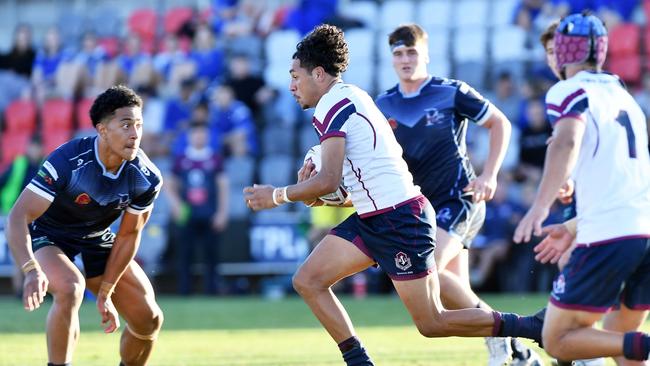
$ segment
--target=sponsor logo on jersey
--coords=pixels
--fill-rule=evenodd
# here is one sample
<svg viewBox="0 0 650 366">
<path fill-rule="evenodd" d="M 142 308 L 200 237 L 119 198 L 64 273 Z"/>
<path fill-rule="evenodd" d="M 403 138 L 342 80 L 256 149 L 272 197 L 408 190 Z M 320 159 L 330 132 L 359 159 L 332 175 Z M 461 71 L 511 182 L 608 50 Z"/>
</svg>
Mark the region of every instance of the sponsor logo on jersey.
<svg viewBox="0 0 650 366">
<path fill-rule="evenodd" d="M 86 193 L 80 193 L 75 199 L 75 203 L 81 205 L 86 205 L 90 203 L 91 201 L 91 200 L 90 196 Z"/>
<path fill-rule="evenodd" d="M 395 264 L 398 269 L 402 270 L 406 270 L 412 266 L 411 261 L 411 260 L 408 255 L 401 251 L 396 254 L 395 259 Z"/>
<path fill-rule="evenodd" d="M 53 183 L 53 179 L 42 170 L 37 171 L 37 175 L 41 177 L 48 185 L 52 185 Z"/>
</svg>

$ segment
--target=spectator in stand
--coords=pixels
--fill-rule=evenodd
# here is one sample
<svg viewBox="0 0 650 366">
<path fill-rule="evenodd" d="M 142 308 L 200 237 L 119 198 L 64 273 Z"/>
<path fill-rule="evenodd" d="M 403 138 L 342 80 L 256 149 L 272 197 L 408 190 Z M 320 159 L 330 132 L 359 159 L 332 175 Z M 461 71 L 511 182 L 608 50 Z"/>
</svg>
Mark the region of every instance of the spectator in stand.
<svg viewBox="0 0 650 366">
<path fill-rule="evenodd" d="M 0 55 L 0 69 L 9 71 L 26 78 L 30 78 L 32 73 L 33 64 L 36 56 L 36 52 L 33 46 L 31 27 L 27 24 L 21 23 L 16 26 L 14 33 L 13 43 L 9 52 Z"/>
<path fill-rule="evenodd" d="M 276 91 L 266 85 L 264 80 L 261 76 L 252 74 L 250 60 L 246 55 L 234 55 L 230 60 L 228 77 L 225 82 L 233 91 L 236 99 L 242 101 L 251 111 L 257 122 L 263 120 L 263 109 L 271 104 L 276 95 Z"/>
<path fill-rule="evenodd" d="M 73 98 L 74 94 L 74 78 L 69 67 L 67 67 L 73 56 L 70 52 L 65 51 L 61 42 L 59 29 L 55 27 L 51 27 L 46 31 L 43 47 L 37 51 L 32 74 L 32 82 L 34 89 L 36 100 L 41 104 L 46 98 L 53 97 Z"/>
<path fill-rule="evenodd" d="M 216 47 L 216 41 L 214 35 L 209 27 L 203 24 L 198 27 L 194 39 L 194 47 L 190 53 L 190 57 L 196 65 L 196 76 L 198 79 L 200 88 L 206 87 L 223 75 L 223 52 Z"/>
<path fill-rule="evenodd" d="M 36 174 L 41 164 L 44 157 L 41 142 L 39 137 L 35 135 L 30 140 L 24 155 L 17 156 L 12 163 L 0 176 L 0 216 L 6 216 L 22 191 L 29 183 Z M 16 265 L 12 274 L 12 285 L 15 293 L 21 298 L 23 283 L 23 277 L 22 272 Z"/>
<path fill-rule="evenodd" d="M 210 128 L 212 133 L 212 137 L 224 147 L 227 155 L 237 156 L 252 155 L 256 155 L 258 151 L 256 131 L 250 111 L 243 102 L 235 99 L 233 89 L 225 85 L 221 85 L 214 88 L 211 94 L 210 115 Z"/>
<path fill-rule="evenodd" d="M 122 74 L 121 79 L 131 87 L 136 88 L 154 86 L 154 74 L 151 56 L 142 50 L 140 37 L 134 33 L 130 33 L 124 40 L 123 52 L 117 58 L 117 63 Z"/>
<path fill-rule="evenodd" d="M 77 69 L 76 73 L 78 74 L 81 80 L 82 93 L 86 97 L 93 97 L 110 86 L 115 84 L 117 80 L 117 68 L 113 66 L 108 66 L 109 57 L 104 48 L 98 45 L 96 35 L 92 32 L 85 32 L 82 38 L 81 48 L 74 58 L 74 63 Z"/>
<path fill-rule="evenodd" d="M 606 25 L 610 28 L 621 22 L 627 22 L 631 21 L 635 9 L 639 4 L 638 0 L 554 0 L 549 1 L 544 11 L 549 14 L 554 18 L 560 18 L 572 13 L 578 13 L 585 9 L 589 9 L 595 11 L 597 16 L 602 19 Z"/>
<path fill-rule="evenodd" d="M 514 23 L 522 28 L 526 30 L 532 30 L 536 19 L 541 12 L 547 0 L 520 0 L 515 8 L 514 15 Z"/>
<path fill-rule="evenodd" d="M 169 147 L 165 145 L 164 140 L 162 137 L 165 114 L 165 104 L 156 94 L 155 89 L 148 87 L 140 87 L 137 91 L 143 102 L 143 120 L 147 122 L 147 127 L 143 132 L 141 145 L 151 159 L 155 161 L 159 157 L 168 155 Z"/>
<path fill-rule="evenodd" d="M 526 110 L 526 123 L 521 132 L 520 139 L 520 165 L 521 173 L 525 176 L 532 174 L 536 177 L 543 168 L 546 153 L 547 141 L 551 136 L 552 130 L 546 119 L 545 111 L 545 107 L 542 101 L 538 99 L 531 99 L 527 101 Z"/>
<path fill-rule="evenodd" d="M 215 295 L 218 290 L 218 278 L 217 271 L 219 244 L 219 234 L 226 228 L 228 221 L 228 180 L 223 170 L 221 156 L 209 146 L 210 133 L 207 124 L 194 122 L 190 125 L 189 136 L 189 145 L 181 155 L 177 157 L 173 169 L 173 175 L 169 177 L 166 185 L 173 219 L 180 228 L 183 240 L 179 240 L 178 255 L 178 293 L 185 295 L 190 294 L 192 290 L 191 275 L 195 249 L 202 248 L 204 294 Z"/>
<path fill-rule="evenodd" d="M 182 130 L 187 127 L 186 123 L 190 120 L 193 109 L 197 103 L 198 98 L 196 92 L 196 79 L 186 79 L 181 82 L 181 88 L 179 94 L 170 98 L 166 102 L 163 127 L 163 144 L 169 146 L 177 140 Z M 173 150 L 180 153 L 182 150 Z"/>
<path fill-rule="evenodd" d="M 14 31 L 13 43 L 8 53 L 0 54 L 0 84 L 3 88 L 0 88 L 0 111 L 3 111 L 10 102 L 29 93 L 30 84 L 28 79 L 31 77 L 33 64 L 36 56 L 36 52 L 32 43 L 32 34 L 31 27 L 26 24 L 18 24 Z"/>
<path fill-rule="evenodd" d="M 168 34 L 164 37 L 163 44 L 163 49 L 158 52 L 154 57 L 153 61 L 153 65 L 160 83 L 163 94 L 168 95 L 178 94 L 180 90 L 180 85 L 183 80 L 194 77 L 196 70 L 196 66 L 189 57 L 189 52 L 180 47 L 178 36 L 172 34 Z"/>
<path fill-rule="evenodd" d="M 310 31 L 316 26 L 335 16 L 338 0 L 300 0 L 296 6 L 288 12 L 283 27 L 296 30 L 302 34 L 305 34 Z"/>
<path fill-rule="evenodd" d="M 507 71 L 503 71 L 498 75 L 494 89 L 494 93 L 488 93 L 486 96 L 489 100 L 503 112 L 509 120 L 514 121 L 518 120 L 519 118 L 522 99 L 517 90 L 517 86 L 511 73 Z"/>
</svg>

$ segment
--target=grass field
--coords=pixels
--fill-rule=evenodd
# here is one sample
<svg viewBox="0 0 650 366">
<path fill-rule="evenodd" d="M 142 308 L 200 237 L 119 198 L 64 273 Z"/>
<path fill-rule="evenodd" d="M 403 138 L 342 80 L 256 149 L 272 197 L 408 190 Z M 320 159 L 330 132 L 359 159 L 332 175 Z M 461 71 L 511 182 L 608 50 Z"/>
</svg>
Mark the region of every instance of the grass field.
<svg viewBox="0 0 650 366">
<path fill-rule="evenodd" d="M 291 297 L 278 301 L 269 301 L 254 297 L 238 298 L 193 298 L 161 297 L 159 301 L 165 313 L 165 324 L 150 364 L 155 365 L 193 366 L 206 365 L 341 365 L 342 361 L 336 346 L 298 297 Z M 420 336 L 398 298 L 387 296 L 357 300 L 350 298 L 343 299 L 356 326 L 357 331 L 377 365 L 396 366 L 434 365 L 447 366 L 477 366 L 486 364 L 487 354 L 482 339 L 457 338 L 429 339 Z M 0 365 L 46 365 L 44 325 L 48 305 L 31 314 L 24 311 L 16 298 L 0 297 Z M 106 335 L 101 332 L 94 302 L 85 301 L 81 310 L 81 336 L 74 360 L 74 365 L 118 365 L 118 353 L 119 334 Z M 484 296 L 485 300 L 499 310 L 532 313 L 546 302 L 546 295 L 514 295 L 510 296 Z"/>
</svg>

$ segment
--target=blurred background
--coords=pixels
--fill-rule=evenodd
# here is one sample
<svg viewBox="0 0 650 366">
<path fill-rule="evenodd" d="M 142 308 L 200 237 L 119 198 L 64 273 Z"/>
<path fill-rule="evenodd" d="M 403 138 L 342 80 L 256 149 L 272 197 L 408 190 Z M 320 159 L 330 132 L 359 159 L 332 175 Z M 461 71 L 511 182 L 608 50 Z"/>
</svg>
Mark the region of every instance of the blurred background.
<svg viewBox="0 0 650 366">
<path fill-rule="evenodd" d="M 253 183 L 284 185 L 295 183 L 296 173 L 308 148 L 319 143 L 311 125 L 311 111 L 301 111 L 288 91 L 290 58 L 300 37 L 323 21 L 344 28 L 350 51 L 350 66 L 343 79 L 359 86 L 375 96 L 397 83 L 386 36 L 400 23 L 417 22 L 429 32 L 430 73 L 466 81 L 508 115 L 514 131 L 499 180 L 498 194 L 488 205 L 486 222 L 471 251 L 471 278 L 475 289 L 485 292 L 547 292 L 557 269 L 535 263 L 531 245 L 514 246 L 510 239 L 515 225 L 532 201 L 543 166 L 546 140 L 552 131 L 545 117 L 544 93 L 556 80 L 544 62 L 544 49 L 537 39 L 550 22 L 565 14 L 591 8 L 606 22 L 611 35 L 606 69 L 621 76 L 647 114 L 650 107 L 650 29 L 647 25 L 650 1 L 644 0 L 337 0 L 136 0 L 0 0 L 0 221 L 0 293 L 16 293 L 20 284 L 3 234 L 4 216 L 46 155 L 70 138 L 94 134 L 88 113 L 94 97 L 111 85 L 122 83 L 134 88 L 144 99 L 144 132 L 142 148 L 162 171 L 166 182 L 145 231 L 137 258 L 161 293 L 224 295 L 257 294 L 276 299 L 292 292 L 290 276 L 327 230 L 345 218 L 351 211 L 334 208 L 311 209 L 297 203 L 254 214 L 244 204 L 242 188 Z M 341 290 L 358 297 L 392 290 L 381 270 L 371 269 L 341 285 Z M 182 163 L 188 149 L 210 146 L 215 155 L 210 174 Z M 474 165 L 479 172 L 487 153 L 487 132 L 470 127 L 468 143 Z M 215 207 L 206 207 L 204 197 L 225 192 L 221 219 L 214 223 Z M 561 222 L 564 208 L 557 206 L 547 222 Z"/>
</svg>

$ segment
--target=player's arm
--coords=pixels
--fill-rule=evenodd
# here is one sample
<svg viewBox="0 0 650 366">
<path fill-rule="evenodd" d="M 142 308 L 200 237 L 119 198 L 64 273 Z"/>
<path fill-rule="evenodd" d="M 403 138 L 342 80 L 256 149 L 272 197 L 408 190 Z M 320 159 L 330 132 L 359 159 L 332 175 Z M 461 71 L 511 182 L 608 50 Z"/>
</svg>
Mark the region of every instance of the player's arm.
<svg viewBox="0 0 650 366">
<path fill-rule="evenodd" d="M 464 82 L 458 82 L 458 87 L 455 95 L 454 102 L 455 111 L 461 116 L 471 119 L 477 124 L 489 130 L 489 151 L 481 175 L 469 183 L 464 189 L 464 191 L 473 193 L 473 201 L 476 202 L 492 199 L 497 187 L 497 176 L 505 156 L 510 139 L 511 131 L 511 125 L 508 119 L 501 111 L 488 101 L 482 97 L 479 93 Z"/>
<path fill-rule="evenodd" d="M 173 218 L 175 222 L 183 221 L 184 212 L 185 208 L 184 209 L 185 204 L 180 196 L 180 188 L 179 184 L 178 179 L 174 174 L 171 174 L 166 177 L 166 183 L 163 189 L 169 201 L 170 205 L 170 210 Z"/>
<path fill-rule="evenodd" d="M 135 256 L 140 242 L 141 233 L 150 215 L 151 210 L 147 210 L 143 212 L 133 213 L 126 210 L 123 214 L 119 230 L 115 238 L 105 269 L 97 296 L 96 302 L 102 321 L 105 325 L 104 333 L 111 333 L 118 329 L 120 324 L 116 309 L 112 303 L 111 296 L 118 282 L 128 266 Z"/>
<path fill-rule="evenodd" d="M 51 201 L 41 196 L 29 189 L 24 189 L 8 215 L 6 231 L 6 237 L 16 265 L 19 266 L 25 275 L 25 279 L 23 291 L 23 300 L 25 308 L 31 311 L 38 307 L 42 302 L 47 290 L 48 281 L 35 258 L 31 246 L 31 237 L 28 229 L 28 225 L 43 214 L 51 205 Z"/>
<path fill-rule="evenodd" d="M 554 137 L 548 146 L 545 161 L 542 179 L 536 196 L 532 206 L 520 223 L 515 231 L 514 242 L 529 241 L 532 233 L 538 236 L 542 234 L 541 225 L 548 215 L 549 210 L 561 187 L 567 180 L 577 161 L 586 126 L 581 118 L 567 116 L 558 120 L 553 133 Z"/>
<path fill-rule="evenodd" d="M 134 258 L 140 243 L 141 234 L 144 227 L 150 216 L 151 210 L 141 213 L 132 213 L 128 211 L 124 212 L 119 228 L 115 238 L 102 280 L 102 286 L 106 283 L 116 285 L 129 264 Z"/>
<path fill-rule="evenodd" d="M 465 188 L 465 191 L 473 191 L 474 195 L 473 198 L 474 202 L 479 202 L 483 200 L 492 200 L 497 186 L 497 176 L 507 151 L 511 133 L 511 126 L 510 122 L 504 114 L 496 107 L 491 107 L 492 111 L 491 115 L 481 126 L 489 129 L 489 149 L 488 156 L 484 164 L 482 173 Z"/>
<path fill-rule="evenodd" d="M 221 172 L 216 175 L 215 182 L 216 186 L 218 190 L 218 196 L 216 204 L 216 212 L 212 224 L 214 229 L 218 231 L 223 231 L 226 227 L 228 223 L 228 219 L 229 197 L 229 182 L 228 178 L 224 172 Z"/>
<path fill-rule="evenodd" d="M 586 126 L 582 119 L 571 117 L 566 117 L 558 121 L 553 133 L 555 136 L 554 140 L 548 146 L 545 160 L 544 171 L 540 186 L 533 205 L 548 209 L 552 204 L 561 188 L 569 178 L 578 158 L 579 152 Z"/>
<path fill-rule="evenodd" d="M 277 189 L 271 185 L 248 187 L 244 188 L 245 198 L 249 206 L 254 210 L 258 210 L 271 208 L 283 203 L 299 201 L 311 201 L 321 196 L 335 191 L 339 186 L 342 175 L 343 160 L 345 155 L 345 138 L 342 136 L 335 136 L 326 139 L 321 142 L 321 169 L 316 175 L 302 182 Z"/>
</svg>

